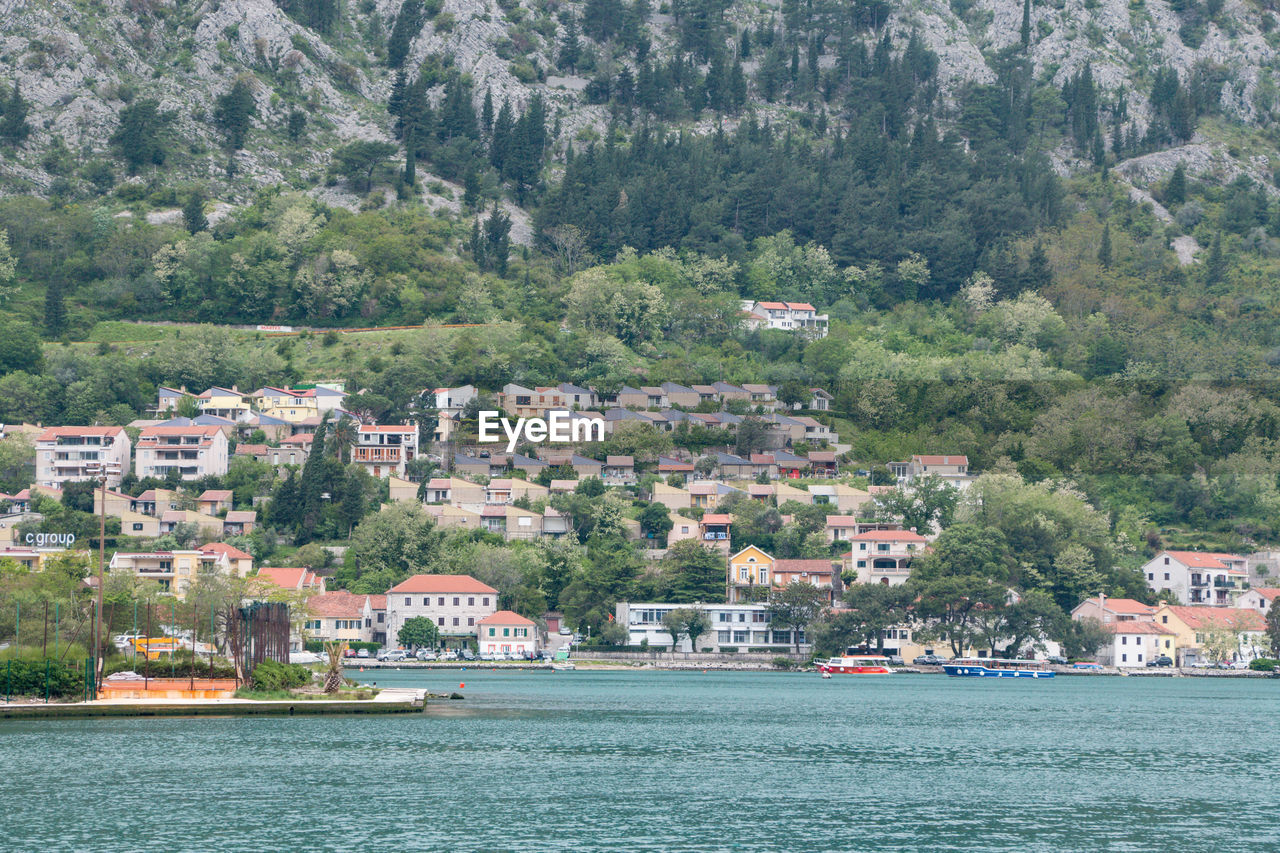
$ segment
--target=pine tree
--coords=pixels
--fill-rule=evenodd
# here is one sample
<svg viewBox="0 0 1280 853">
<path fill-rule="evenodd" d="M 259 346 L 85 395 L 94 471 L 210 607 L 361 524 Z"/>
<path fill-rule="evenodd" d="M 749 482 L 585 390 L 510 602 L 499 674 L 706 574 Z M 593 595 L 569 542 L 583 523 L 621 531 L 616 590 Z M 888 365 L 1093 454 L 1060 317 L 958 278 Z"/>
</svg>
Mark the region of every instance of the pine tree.
<svg viewBox="0 0 1280 853">
<path fill-rule="evenodd" d="M 45 317 L 44 322 L 46 335 L 51 338 L 60 336 L 65 328 L 66 320 L 66 314 L 62 281 L 55 278 L 49 282 L 46 290 L 44 306 Z"/>
<path fill-rule="evenodd" d="M 287 119 L 286 132 L 289 139 L 296 142 L 300 139 L 306 126 L 306 114 L 300 110 L 296 108 L 290 111 Z"/>
<path fill-rule="evenodd" d="M 495 200 L 494 206 L 485 228 L 485 250 L 488 266 L 500 276 L 505 276 L 507 272 L 510 247 L 510 240 L 509 236 L 511 225 L 510 219 Z"/>
<path fill-rule="evenodd" d="M 569 13 L 565 15 L 564 26 L 564 33 L 560 43 L 557 61 L 557 67 L 575 74 L 582 54 L 578 21 L 575 15 Z"/>
<path fill-rule="evenodd" d="M 1105 268 L 1109 269 L 1112 262 L 1112 244 L 1109 223 L 1105 223 L 1097 256 L 1099 263 Z"/>
<path fill-rule="evenodd" d="M 1028 256 L 1027 267 L 1023 282 L 1023 290 L 1040 291 L 1052 284 L 1052 274 L 1050 265 L 1042 242 L 1037 240 Z"/>
<path fill-rule="evenodd" d="M 749 27 L 742 30 L 739 46 L 739 57 L 742 59 L 749 59 L 751 55 L 752 46 Z"/>
<path fill-rule="evenodd" d="M 469 210 L 474 210 L 479 199 L 480 189 L 480 178 L 479 169 L 473 161 L 468 166 L 464 176 L 464 185 L 463 206 Z"/>
<path fill-rule="evenodd" d="M 14 147 L 22 144 L 30 133 L 30 128 L 27 122 L 27 116 L 29 109 L 29 104 L 21 95 L 18 82 L 15 80 L 9 96 L 0 106 L 0 140 L 7 145 Z"/>
<path fill-rule="evenodd" d="M 217 99 L 214 114 L 214 118 L 225 138 L 228 151 L 236 151 L 243 148 L 250 125 L 250 120 L 256 113 L 256 107 L 252 93 L 244 77 L 236 81 L 231 90 Z"/>
<path fill-rule="evenodd" d="M 120 114 L 118 127 L 109 140 L 115 146 L 126 163 L 130 174 L 135 174 L 142 165 L 149 164 L 162 165 L 166 157 L 163 133 L 170 117 L 160 112 L 157 101 L 148 99 L 135 102 L 125 107 Z"/>
<path fill-rule="evenodd" d="M 470 253 L 475 264 L 482 270 L 487 269 L 488 263 L 485 243 L 482 234 L 478 217 L 473 220 L 473 225 L 469 240 L 469 247 Z"/>
<path fill-rule="evenodd" d="M 1210 253 L 1205 268 L 1205 287 L 1211 288 L 1221 283 L 1225 277 L 1226 267 L 1226 260 L 1223 254 L 1221 242 L 1221 232 L 1215 232 L 1210 249 Z"/>
<path fill-rule="evenodd" d="M 399 11 L 387 44 L 387 65 L 391 68 L 401 68 L 408 54 L 413 40 L 417 37 L 424 23 L 421 0 L 405 0 Z"/>
<path fill-rule="evenodd" d="M 182 209 L 184 223 L 189 232 L 193 235 L 208 228 L 208 221 L 204 213 L 204 207 L 205 199 L 203 193 L 197 189 L 189 193 Z"/>
<path fill-rule="evenodd" d="M 1186 170 L 1183 162 L 1179 161 L 1172 172 L 1164 193 L 1164 201 L 1166 205 L 1182 205 L 1186 199 Z"/>
<path fill-rule="evenodd" d="M 411 187 L 416 184 L 416 146 L 415 132 L 411 132 L 406 139 L 405 145 L 406 149 L 403 179 L 404 183 Z"/>
<path fill-rule="evenodd" d="M 494 113 L 492 94 L 490 89 L 486 89 L 485 95 L 482 106 L 481 117 L 481 124 L 483 132 L 486 136 L 491 135 L 493 127 Z"/>
<path fill-rule="evenodd" d="M 1023 10 L 1020 34 L 1022 47 L 1024 52 L 1028 50 L 1030 45 L 1030 20 L 1031 4 L 1030 0 L 1023 0 Z"/>
</svg>

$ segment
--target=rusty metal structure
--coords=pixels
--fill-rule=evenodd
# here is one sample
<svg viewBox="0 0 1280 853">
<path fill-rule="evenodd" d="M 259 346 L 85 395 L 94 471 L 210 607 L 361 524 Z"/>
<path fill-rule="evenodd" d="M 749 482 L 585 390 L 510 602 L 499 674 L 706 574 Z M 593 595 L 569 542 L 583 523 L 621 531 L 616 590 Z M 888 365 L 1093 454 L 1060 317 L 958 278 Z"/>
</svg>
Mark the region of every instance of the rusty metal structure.
<svg viewBox="0 0 1280 853">
<path fill-rule="evenodd" d="M 279 602 L 255 602 L 232 610 L 228 614 L 229 629 L 227 633 L 231 653 L 236 664 L 237 678 L 243 682 L 248 682 L 256 665 L 267 659 L 288 664 L 290 659 L 290 639 L 291 627 L 288 604 Z"/>
</svg>

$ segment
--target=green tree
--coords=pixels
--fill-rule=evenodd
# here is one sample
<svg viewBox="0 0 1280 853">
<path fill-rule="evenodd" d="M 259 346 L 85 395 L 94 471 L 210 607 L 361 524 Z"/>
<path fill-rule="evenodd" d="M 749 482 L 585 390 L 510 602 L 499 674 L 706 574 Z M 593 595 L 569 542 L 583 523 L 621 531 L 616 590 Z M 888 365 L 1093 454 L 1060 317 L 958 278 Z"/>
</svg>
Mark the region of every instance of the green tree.
<svg viewBox="0 0 1280 853">
<path fill-rule="evenodd" d="M 125 161 L 130 174 L 136 174 L 141 167 L 148 164 L 163 165 L 167 155 L 164 133 L 172 118 L 170 114 L 161 112 L 157 100 L 145 99 L 126 106 L 120 113 L 118 127 L 110 138 L 110 142 Z"/>
<path fill-rule="evenodd" d="M 405 0 L 401 7 L 397 16 L 387 43 L 387 64 L 389 68 L 397 69 L 401 67 L 409 52 L 413 40 L 420 32 L 425 22 L 421 0 Z"/>
<path fill-rule="evenodd" d="M 419 505 L 402 502 L 386 505 L 380 512 L 366 516 L 352 533 L 348 549 L 344 556 L 344 565 L 335 575 L 338 584 L 358 594 L 380 594 L 422 568 L 431 564 L 444 537 Z"/>
<path fill-rule="evenodd" d="M 702 608 L 677 608 L 665 614 L 662 620 L 663 627 L 672 636 L 672 655 L 674 659 L 681 637 L 688 637 L 693 651 L 697 651 L 697 640 L 712 627 L 710 619 Z"/>
<path fill-rule="evenodd" d="M 1269 643 L 1272 656 L 1280 656 L 1280 608 L 1272 606 L 1268 612 L 1266 619 L 1266 632 Z"/>
<path fill-rule="evenodd" d="M 851 629 L 861 645 L 883 652 L 884 633 L 887 629 L 908 621 L 914 593 L 907 586 L 893 586 L 882 584 L 851 584 L 845 592 L 844 600 L 847 610 L 838 613 L 840 629 Z M 845 648 L 839 648 L 835 652 L 843 652 Z"/>
<path fill-rule="evenodd" d="M 875 497 L 877 510 L 886 517 L 901 519 L 905 527 L 916 530 L 923 535 L 928 535 L 946 528 L 954 518 L 960 495 L 958 490 L 941 478 L 931 475 L 915 479 L 910 486 L 897 487 Z"/>
<path fill-rule="evenodd" d="M 16 78 L 8 97 L 0 106 L 0 141 L 11 147 L 17 147 L 25 141 L 31 131 L 26 118 L 29 111 L 29 103 L 21 96 L 19 85 Z"/>
<path fill-rule="evenodd" d="M 748 457 L 753 453 L 761 452 L 767 449 L 769 443 L 768 434 L 769 430 L 768 425 L 764 420 L 756 416 L 746 416 L 738 425 L 735 440 L 735 451 L 739 456 Z"/>
<path fill-rule="evenodd" d="M 431 619 L 421 616 L 407 618 L 397 633 L 397 641 L 400 646 L 409 648 L 414 650 L 422 648 L 433 648 L 438 644 L 439 634 L 437 626 Z"/>
<path fill-rule="evenodd" d="M 31 485 L 35 474 L 35 445 L 25 433 L 15 433 L 0 441 L 0 493 L 13 494 Z"/>
<path fill-rule="evenodd" d="M 1099 247 L 1097 256 L 1099 264 L 1104 268 L 1110 269 L 1112 261 L 1112 241 L 1109 223 L 1105 223 Z"/>
<path fill-rule="evenodd" d="M 44 367 L 43 353 L 39 337 L 35 329 L 29 324 L 20 320 L 0 318 L 0 374 L 21 371 L 29 373 L 39 373 Z"/>
<path fill-rule="evenodd" d="M 725 582 L 725 560 L 721 554 L 704 546 L 697 539 L 686 539 L 674 543 L 662 560 L 662 577 L 659 589 L 663 600 L 673 603 L 711 603 L 723 601 Z"/>
<path fill-rule="evenodd" d="M 655 547 L 665 547 L 667 534 L 673 526 L 668 508 L 664 505 L 656 502 L 652 502 L 642 510 L 639 520 L 642 532 L 655 543 Z"/>
<path fill-rule="evenodd" d="M 244 77 L 239 77 L 230 90 L 216 99 L 214 113 L 214 121 L 225 137 L 226 147 L 229 151 L 236 151 L 243 148 L 251 125 L 251 119 L 256 113 L 256 104 L 249 84 Z"/>
<path fill-rule="evenodd" d="M 365 193 L 371 189 L 375 173 L 396 152 L 397 147 L 390 143 L 366 140 L 359 140 L 333 150 L 333 169 L 336 174 L 351 180 L 356 191 Z"/>
<path fill-rule="evenodd" d="M 203 193 L 199 190 L 192 190 L 187 196 L 182 209 L 184 223 L 190 234 L 195 234 L 208 228 L 208 221 L 204 212 L 205 199 Z"/>
<path fill-rule="evenodd" d="M 1180 160 L 1175 167 L 1166 185 L 1163 196 L 1163 200 L 1166 206 L 1180 205 L 1184 203 L 1186 199 L 1187 186 L 1185 164 Z"/>
<path fill-rule="evenodd" d="M 956 524 L 944 531 L 934 543 L 933 551 L 915 560 L 908 586 L 916 597 L 916 614 L 928 624 L 921 635 L 942 637 L 950 644 L 954 654 L 961 655 L 973 642 L 983 627 L 1004 610 L 1013 559 L 1004 536 L 1000 531 L 971 524 Z"/>
<path fill-rule="evenodd" d="M 1080 620 L 1070 620 L 1065 624 L 1061 636 L 1061 642 L 1065 656 L 1072 660 L 1088 660 L 1093 658 L 1101 647 L 1111 640 L 1112 636 L 1101 621 L 1091 616 Z"/>
<path fill-rule="evenodd" d="M 826 593 L 811 584 L 800 581 L 794 581 L 784 587 L 775 587 L 769 592 L 768 609 L 771 630 L 792 630 L 795 643 L 795 652 L 799 652 L 799 634 L 806 629 L 808 625 L 814 621 L 827 605 Z"/>
</svg>

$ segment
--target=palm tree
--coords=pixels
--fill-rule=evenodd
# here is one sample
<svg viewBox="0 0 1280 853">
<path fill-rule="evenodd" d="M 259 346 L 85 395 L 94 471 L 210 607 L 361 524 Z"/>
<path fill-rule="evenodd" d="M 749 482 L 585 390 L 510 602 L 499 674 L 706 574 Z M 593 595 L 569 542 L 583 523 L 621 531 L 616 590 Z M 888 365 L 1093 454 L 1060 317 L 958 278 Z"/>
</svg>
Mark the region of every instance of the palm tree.
<svg viewBox="0 0 1280 853">
<path fill-rule="evenodd" d="M 343 641 L 326 641 L 323 646 L 328 658 L 328 666 L 324 686 L 324 694 L 335 694 L 344 682 L 342 663 L 348 644 Z"/>
<path fill-rule="evenodd" d="M 340 462 L 346 463 L 349 459 L 351 449 L 357 438 L 357 429 L 355 421 L 351 417 L 340 416 L 332 425 L 330 431 L 331 445 L 334 449 Z"/>
</svg>

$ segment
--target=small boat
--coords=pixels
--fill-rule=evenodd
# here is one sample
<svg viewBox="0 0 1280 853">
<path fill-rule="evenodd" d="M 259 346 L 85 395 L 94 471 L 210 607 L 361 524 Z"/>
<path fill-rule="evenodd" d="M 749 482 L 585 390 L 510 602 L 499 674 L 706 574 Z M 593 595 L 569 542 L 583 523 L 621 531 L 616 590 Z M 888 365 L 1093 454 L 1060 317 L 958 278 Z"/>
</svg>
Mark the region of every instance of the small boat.
<svg viewBox="0 0 1280 853">
<path fill-rule="evenodd" d="M 1048 669 L 1047 662 L 1025 659 L 965 658 L 957 658 L 942 665 L 943 670 L 948 676 L 967 677 L 1018 678 L 1052 678 L 1056 674 Z"/>
<path fill-rule="evenodd" d="M 889 657 L 868 655 L 845 655 L 831 658 L 825 662 L 819 663 L 818 668 L 824 677 L 834 674 L 890 674 L 894 671 L 890 667 Z"/>
<path fill-rule="evenodd" d="M 569 650 L 562 648 L 556 652 L 550 665 L 553 671 L 572 671 L 576 669 L 574 663 L 569 660 Z"/>
</svg>

